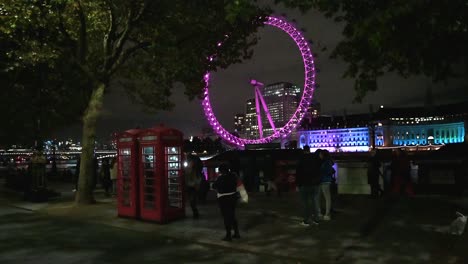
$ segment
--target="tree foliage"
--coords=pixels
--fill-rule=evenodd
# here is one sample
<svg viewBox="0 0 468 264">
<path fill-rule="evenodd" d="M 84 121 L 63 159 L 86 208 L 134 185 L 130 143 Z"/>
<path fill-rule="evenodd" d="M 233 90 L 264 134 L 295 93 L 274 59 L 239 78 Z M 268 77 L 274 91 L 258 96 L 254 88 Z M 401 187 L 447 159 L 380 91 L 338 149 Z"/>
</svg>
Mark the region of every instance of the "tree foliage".
<svg viewBox="0 0 468 264">
<path fill-rule="evenodd" d="M 3 118 L 0 131 L 0 145 L 16 144 L 20 143 L 27 146 L 32 146 L 35 139 L 39 143 L 43 137 L 52 136 L 54 130 L 71 122 L 76 122 L 85 105 L 86 97 L 80 89 L 85 82 L 73 73 L 73 68 L 64 60 L 37 60 L 33 58 L 23 58 L 21 51 L 26 40 L 33 34 L 40 39 L 49 34 L 44 32 L 48 28 L 42 28 L 35 23 L 23 24 L 21 30 L 16 30 L 17 24 L 13 24 L 7 28 L 3 22 L 0 27 L 0 81 L 0 112 Z M 7 14 L 3 7 L 0 11 L 3 16 Z"/>
<path fill-rule="evenodd" d="M 18 43 L 0 55 L 5 58 L 0 71 L 10 74 L 24 68 L 35 69 L 43 67 L 49 70 L 48 81 L 57 76 L 60 81 L 71 76 L 78 78 L 79 90 L 85 98 L 81 113 L 83 128 L 82 150 L 78 191 L 76 199 L 77 203 L 89 203 L 93 201 L 91 185 L 92 158 L 93 154 L 97 121 L 102 108 L 103 94 L 109 90 L 114 82 L 119 81 L 123 82 L 127 92 L 134 100 L 153 110 L 170 108 L 172 105 L 169 99 L 174 82 L 185 83 L 185 93 L 191 98 L 199 96 L 204 85 L 202 77 L 206 71 L 226 67 L 251 56 L 250 47 L 257 42 L 255 37 L 249 37 L 262 23 L 261 18 L 270 11 L 259 7 L 253 1 L 243 0 L 225 1 L 213 0 L 209 1 L 159 0 L 97 0 L 93 1 L 75 0 L 3 0 L 0 4 L 0 37 L 3 43 Z"/>
<path fill-rule="evenodd" d="M 395 72 L 402 76 L 423 75 L 430 77 L 434 82 L 445 81 L 453 77 L 466 77 L 468 72 L 468 17 L 468 1 L 464 0 L 437 1 L 433 0 L 416 0 L 408 1 L 402 0 L 384 1 L 362 0 L 350 1 L 328 0 L 287 0 L 278 2 L 283 2 L 288 6 L 298 7 L 305 11 L 312 7 L 316 8 L 337 22 L 344 23 L 343 39 L 336 47 L 332 53 L 332 57 L 342 59 L 349 65 L 344 75 L 355 79 L 356 100 L 359 101 L 369 92 L 377 89 L 376 79 L 387 72 Z"/>
</svg>

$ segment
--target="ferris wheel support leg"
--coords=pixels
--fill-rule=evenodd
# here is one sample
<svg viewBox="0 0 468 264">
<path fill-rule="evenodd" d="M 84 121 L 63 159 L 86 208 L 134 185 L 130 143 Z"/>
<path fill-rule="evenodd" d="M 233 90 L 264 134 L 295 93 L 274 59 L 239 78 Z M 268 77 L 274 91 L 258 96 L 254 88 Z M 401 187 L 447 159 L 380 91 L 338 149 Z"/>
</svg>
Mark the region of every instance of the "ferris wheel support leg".
<svg viewBox="0 0 468 264">
<path fill-rule="evenodd" d="M 255 99 L 256 107 L 257 119 L 259 132 L 260 138 L 263 138 L 263 130 L 261 118 L 261 111 L 259 103 L 259 96 L 257 92 L 255 92 Z M 257 88 L 255 88 L 255 91 L 257 91 Z"/>
</svg>

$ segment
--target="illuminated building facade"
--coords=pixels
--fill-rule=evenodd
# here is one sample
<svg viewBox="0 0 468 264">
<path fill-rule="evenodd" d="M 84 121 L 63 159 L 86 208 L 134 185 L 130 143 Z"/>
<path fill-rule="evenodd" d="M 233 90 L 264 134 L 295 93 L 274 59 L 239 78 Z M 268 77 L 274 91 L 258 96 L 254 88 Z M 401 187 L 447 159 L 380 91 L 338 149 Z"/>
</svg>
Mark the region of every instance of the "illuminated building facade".
<svg viewBox="0 0 468 264">
<path fill-rule="evenodd" d="M 298 147 L 309 145 L 313 151 L 318 148 L 333 151 L 368 151 L 374 144 L 376 148 L 387 147 L 410 146 L 430 146 L 465 142 L 468 116 L 468 103 L 435 107 L 430 112 L 425 108 L 400 108 L 389 109 L 381 108 L 376 114 L 353 115 L 342 117 L 330 117 L 320 116 L 313 120 L 311 129 L 302 128 L 298 133 Z"/>
<path fill-rule="evenodd" d="M 245 123 L 245 137 L 251 139 L 257 138 L 259 134 L 258 129 L 255 100 L 253 97 L 252 99 L 248 99 L 246 102 Z"/>
<path fill-rule="evenodd" d="M 245 127 L 246 122 L 246 118 L 245 114 L 236 114 L 234 117 L 234 128 L 235 132 L 239 134 L 239 135 L 243 135 L 245 134 L 245 130 L 246 126 Z"/>
<path fill-rule="evenodd" d="M 261 88 L 261 92 L 264 99 L 273 122 L 276 128 L 280 128 L 284 126 L 291 118 L 295 112 L 298 106 L 299 102 L 301 98 L 301 88 L 291 83 L 285 82 L 278 82 L 265 86 Z M 264 136 L 268 136 L 273 134 L 273 130 L 265 114 L 262 117 L 262 124 L 264 124 L 263 130 Z"/>
<path fill-rule="evenodd" d="M 369 128 L 366 127 L 358 128 L 349 128 L 333 129 L 319 130 L 303 131 L 299 132 L 299 147 L 301 148 L 307 145 L 311 148 L 311 152 L 317 149 L 326 149 L 332 152 L 343 151 L 369 151 L 370 142 L 369 137 L 370 137 Z"/>
</svg>

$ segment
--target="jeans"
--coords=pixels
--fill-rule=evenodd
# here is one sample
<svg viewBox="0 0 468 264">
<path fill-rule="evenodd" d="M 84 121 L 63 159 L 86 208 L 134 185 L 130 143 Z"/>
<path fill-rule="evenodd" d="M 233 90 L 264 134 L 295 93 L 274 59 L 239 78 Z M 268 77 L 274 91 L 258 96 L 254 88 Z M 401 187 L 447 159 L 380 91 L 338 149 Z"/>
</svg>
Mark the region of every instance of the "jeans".
<svg viewBox="0 0 468 264">
<path fill-rule="evenodd" d="M 239 235 L 239 232 L 238 225 L 236 217 L 235 212 L 237 201 L 236 195 L 227 195 L 218 198 L 218 203 L 223 217 L 226 233 L 226 238 L 231 238 L 231 230 L 234 230 L 234 235 Z"/>
<path fill-rule="evenodd" d="M 318 200 L 319 188 L 318 184 L 313 186 L 303 186 L 299 187 L 300 194 L 303 205 L 303 218 L 306 224 L 309 220 L 313 209 L 314 216 L 314 220 L 317 221 L 319 220 L 319 214 L 320 212 Z"/>
<path fill-rule="evenodd" d="M 112 179 L 112 194 L 117 194 L 117 179 Z"/>
<path fill-rule="evenodd" d="M 187 194 L 191 209 L 192 209 L 192 213 L 194 218 L 198 218 L 199 216 L 199 214 L 197 206 L 198 192 L 195 188 L 191 187 L 188 187 Z"/>
<path fill-rule="evenodd" d="M 323 195 L 325 199 L 325 214 L 326 216 L 330 216 L 331 204 L 331 196 L 330 187 L 331 183 L 329 182 L 325 182 L 320 184 L 320 193 L 318 199 L 319 209 L 321 206 L 321 196 Z M 321 211 L 320 208 L 319 211 Z"/>
</svg>

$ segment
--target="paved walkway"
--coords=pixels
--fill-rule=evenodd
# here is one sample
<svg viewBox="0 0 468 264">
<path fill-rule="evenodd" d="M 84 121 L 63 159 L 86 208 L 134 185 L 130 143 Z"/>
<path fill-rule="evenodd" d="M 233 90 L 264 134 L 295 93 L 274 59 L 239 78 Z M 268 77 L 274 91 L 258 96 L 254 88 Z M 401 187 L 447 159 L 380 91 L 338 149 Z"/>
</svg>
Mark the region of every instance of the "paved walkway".
<svg viewBox="0 0 468 264">
<path fill-rule="evenodd" d="M 96 193 L 98 204 L 76 208 L 71 200 L 72 196 L 71 189 L 69 193 L 65 192 L 58 201 L 41 204 L 26 203 L 10 198 L 3 198 L 0 202 L 14 208 L 23 208 L 43 216 L 61 219 L 71 219 L 76 222 L 107 226 L 139 233 L 172 238 L 178 240 L 190 241 L 200 245 L 215 248 L 223 248 L 232 252 L 243 252 L 257 256 L 263 256 L 267 259 L 276 258 L 282 263 L 468 263 L 468 256 L 466 248 L 468 244 L 468 235 L 454 236 L 443 233 L 445 227 L 455 218 L 454 213 L 457 209 L 468 213 L 468 204 L 462 199 L 439 197 L 416 197 L 412 199 L 383 200 L 375 201 L 362 196 L 341 196 L 337 203 L 337 212 L 331 221 L 323 222 L 319 226 L 303 227 L 299 225 L 300 204 L 297 194 L 287 194 L 282 197 L 268 197 L 263 193 L 251 194 L 249 204 L 240 206 L 238 212 L 242 239 L 231 242 L 220 241 L 224 234 L 222 222 L 214 197 L 211 197 L 206 205 L 200 205 L 201 219 L 193 220 L 188 209 L 186 218 L 164 225 L 117 217 L 116 204 L 114 199 L 104 197 L 101 191 Z M 249 261 L 243 263 L 259 263 L 257 258 Z M 227 263 L 241 263 L 235 261 Z"/>
</svg>

